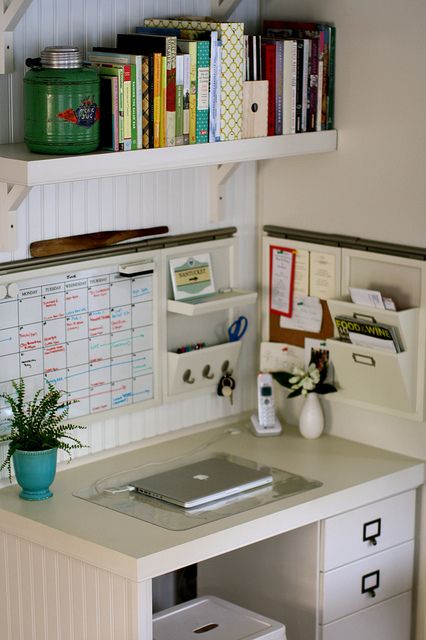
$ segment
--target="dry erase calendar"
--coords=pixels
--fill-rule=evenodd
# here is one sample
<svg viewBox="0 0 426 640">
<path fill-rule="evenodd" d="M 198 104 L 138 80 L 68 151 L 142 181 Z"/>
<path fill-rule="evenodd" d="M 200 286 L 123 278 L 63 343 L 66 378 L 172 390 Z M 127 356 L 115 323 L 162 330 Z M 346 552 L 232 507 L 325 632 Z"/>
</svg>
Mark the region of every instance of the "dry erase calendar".
<svg viewBox="0 0 426 640">
<path fill-rule="evenodd" d="M 48 270 L 43 276 L 38 270 L 29 272 L 30 277 L 0 288 L 3 295 L 0 300 L 0 392 L 11 391 L 11 381 L 24 377 L 29 396 L 50 381 L 67 393 L 69 399 L 79 401 L 70 407 L 69 418 L 106 411 L 154 399 L 154 335 L 155 275 L 153 262 L 142 261 L 132 270 L 136 275 L 124 274 L 120 272 L 121 258 L 114 257 L 114 262 L 101 261 L 102 266 L 88 266 L 83 263 Z M 5 411 L 0 405 L 2 429 L 7 425 Z M 128 271 L 124 265 L 121 271 Z"/>
</svg>

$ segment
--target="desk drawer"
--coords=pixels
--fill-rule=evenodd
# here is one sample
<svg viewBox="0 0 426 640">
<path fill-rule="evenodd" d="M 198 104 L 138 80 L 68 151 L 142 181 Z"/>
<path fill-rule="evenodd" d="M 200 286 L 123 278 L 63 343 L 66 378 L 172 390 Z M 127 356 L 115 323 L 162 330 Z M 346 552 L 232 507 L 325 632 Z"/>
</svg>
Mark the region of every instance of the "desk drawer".
<svg viewBox="0 0 426 640">
<path fill-rule="evenodd" d="M 411 618 L 411 592 L 407 592 L 356 613 L 321 627 L 320 640 L 410 640 Z"/>
<path fill-rule="evenodd" d="M 342 565 L 374 554 L 414 538 L 415 512 L 415 491 L 410 491 L 325 520 L 321 523 L 322 531 L 322 560 L 321 567 L 324 572 Z"/>
<path fill-rule="evenodd" d="M 410 541 L 354 563 L 320 574 L 322 598 L 321 624 L 325 624 L 381 602 L 391 597 L 410 590 L 412 586 L 414 546 L 414 541 Z"/>
</svg>

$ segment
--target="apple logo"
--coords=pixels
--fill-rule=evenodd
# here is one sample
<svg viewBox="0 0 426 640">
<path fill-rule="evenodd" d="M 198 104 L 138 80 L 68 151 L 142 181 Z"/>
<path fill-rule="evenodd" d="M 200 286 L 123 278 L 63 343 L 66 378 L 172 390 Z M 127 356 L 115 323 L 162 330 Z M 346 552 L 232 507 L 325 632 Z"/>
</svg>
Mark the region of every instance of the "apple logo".
<svg viewBox="0 0 426 640">
<path fill-rule="evenodd" d="M 206 480 L 210 477 L 208 475 L 202 474 L 197 474 L 193 476 L 193 479 L 200 480 Z"/>
</svg>

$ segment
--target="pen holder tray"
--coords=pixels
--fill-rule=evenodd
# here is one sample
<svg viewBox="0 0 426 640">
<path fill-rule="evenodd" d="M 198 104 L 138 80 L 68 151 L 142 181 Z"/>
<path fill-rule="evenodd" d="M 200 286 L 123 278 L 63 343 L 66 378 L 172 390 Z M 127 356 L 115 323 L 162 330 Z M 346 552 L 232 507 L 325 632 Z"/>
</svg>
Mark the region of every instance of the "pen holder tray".
<svg viewBox="0 0 426 640">
<path fill-rule="evenodd" d="M 168 351 L 168 391 L 171 396 L 179 394 L 190 394 L 194 392 L 207 391 L 215 389 L 220 379 L 225 372 L 231 373 L 235 370 L 241 349 L 241 341 L 234 341 L 179 354 Z"/>
</svg>

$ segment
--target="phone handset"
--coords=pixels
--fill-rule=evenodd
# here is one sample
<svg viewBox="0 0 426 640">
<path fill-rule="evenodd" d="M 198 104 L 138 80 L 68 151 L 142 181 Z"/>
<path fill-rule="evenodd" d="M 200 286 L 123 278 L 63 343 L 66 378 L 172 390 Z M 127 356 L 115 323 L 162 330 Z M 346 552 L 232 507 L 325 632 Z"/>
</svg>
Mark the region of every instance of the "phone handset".
<svg viewBox="0 0 426 640">
<path fill-rule="evenodd" d="M 253 432 L 258 436 L 275 435 L 279 435 L 282 431 L 281 426 L 275 412 L 273 381 L 272 377 L 270 373 L 259 373 L 257 380 L 258 415 L 253 415 L 251 419 Z"/>
</svg>

